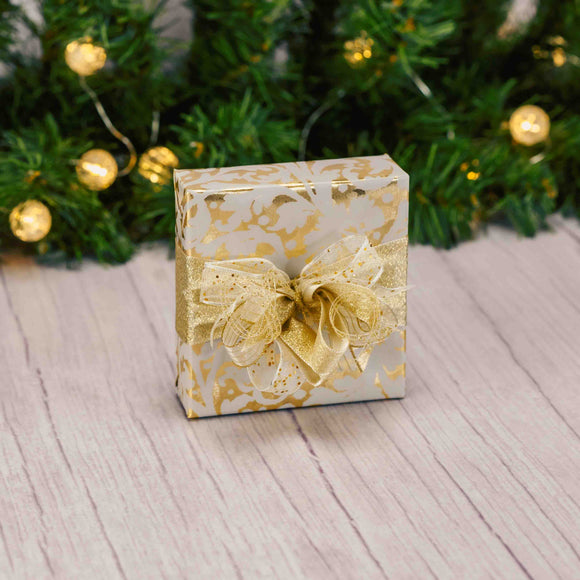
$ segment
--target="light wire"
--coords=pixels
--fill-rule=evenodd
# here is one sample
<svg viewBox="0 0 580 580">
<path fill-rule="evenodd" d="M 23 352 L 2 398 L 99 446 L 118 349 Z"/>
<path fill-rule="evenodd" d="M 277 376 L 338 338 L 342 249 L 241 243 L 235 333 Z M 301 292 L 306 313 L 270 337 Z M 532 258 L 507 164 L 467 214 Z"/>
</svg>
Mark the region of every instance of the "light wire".
<svg viewBox="0 0 580 580">
<path fill-rule="evenodd" d="M 132 142 L 115 127 L 105 110 L 96 93 L 87 83 L 84 76 L 79 76 L 79 81 L 82 88 L 89 96 L 93 102 L 100 117 L 106 127 L 112 135 L 126 146 L 130 155 L 129 160 L 125 168 L 119 171 L 118 176 L 124 176 L 130 173 L 137 161 L 137 155 L 136 150 Z"/>
</svg>

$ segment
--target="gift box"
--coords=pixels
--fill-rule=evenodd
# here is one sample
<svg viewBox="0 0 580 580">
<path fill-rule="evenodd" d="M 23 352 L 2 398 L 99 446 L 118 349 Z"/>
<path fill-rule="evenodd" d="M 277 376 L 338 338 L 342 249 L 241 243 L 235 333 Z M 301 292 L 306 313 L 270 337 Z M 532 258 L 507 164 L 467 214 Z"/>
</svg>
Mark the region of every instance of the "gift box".
<svg viewBox="0 0 580 580">
<path fill-rule="evenodd" d="M 405 340 L 408 210 L 408 175 L 387 155 L 369 157 L 250 166 L 175 171 L 176 215 L 176 272 L 177 394 L 189 418 L 400 397 L 405 395 Z"/>
</svg>

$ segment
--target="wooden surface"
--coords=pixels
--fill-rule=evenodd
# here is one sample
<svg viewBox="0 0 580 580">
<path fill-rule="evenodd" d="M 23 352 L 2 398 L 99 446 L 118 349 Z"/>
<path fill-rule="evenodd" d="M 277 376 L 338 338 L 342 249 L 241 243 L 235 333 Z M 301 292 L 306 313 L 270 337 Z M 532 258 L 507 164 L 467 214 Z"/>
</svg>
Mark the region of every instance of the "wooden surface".
<svg viewBox="0 0 580 580">
<path fill-rule="evenodd" d="M 580 224 L 555 218 L 554 231 L 523 241 L 512 232 L 493 227 L 487 236 L 446 253 L 426 247 L 411 247 L 408 348 L 408 397 L 403 401 L 377 402 L 187 421 L 174 393 L 173 266 L 165 249 L 145 250 L 126 266 L 105 268 L 86 262 L 80 271 L 38 266 L 28 259 L 9 255 L 0 266 L 0 377 L 1 383 L 0 578 L 463 578 L 580 578 Z"/>
</svg>

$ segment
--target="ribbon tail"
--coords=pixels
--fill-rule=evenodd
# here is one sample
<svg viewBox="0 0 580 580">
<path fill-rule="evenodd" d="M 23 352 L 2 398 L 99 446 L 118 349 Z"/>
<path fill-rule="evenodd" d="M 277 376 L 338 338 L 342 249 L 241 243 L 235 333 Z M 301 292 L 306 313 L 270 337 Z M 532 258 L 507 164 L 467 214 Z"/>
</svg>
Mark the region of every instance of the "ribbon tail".
<svg viewBox="0 0 580 580">
<path fill-rule="evenodd" d="M 322 301 L 318 332 L 314 331 L 307 325 L 293 317 L 288 320 L 280 336 L 280 341 L 290 349 L 296 358 L 300 368 L 307 378 L 307 382 L 314 386 L 320 386 L 334 371 L 338 366 L 342 357 L 348 348 L 348 340 L 335 335 L 330 335 L 330 345 L 325 338 L 325 331 L 328 315 L 326 305 Z"/>
<path fill-rule="evenodd" d="M 341 362 L 341 367 L 347 372 L 351 373 L 355 376 L 359 376 L 363 373 L 367 366 L 371 355 L 372 354 L 374 345 L 370 345 L 365 347 L 359 348 L 351 346 L 347 349 Z"/>
<path fill-rule="evenodd" d="M 307 380 L 307 376 L 303 371 L 299 361 L 291 350 L 281 341 L 277 340 L 268 346 L 260 359 L 248 367 L 248 377 L 255 388 L 263 392 L 271 393 L 277 396 L 289 396 L 298 390 Z"/>
<path fill-rule="evenodd" d="M 326 306 L 322 303 L 321 308 L 322 313 L 318 333 L 311 329 L 308 325 L 293 317 L 287 321 L 278 339 L 267 346 L 260 359 L 248 367 L 248 375 L 254 387 L 261 391 L 281 395 L 291 395 L 305 383 L 319 387 L 336 369 L 349 346 L 348 340 L 335 336 L 330 338 L 331 344 L 327 343 L 323 333 L 328 315 Z"/>
</svg>

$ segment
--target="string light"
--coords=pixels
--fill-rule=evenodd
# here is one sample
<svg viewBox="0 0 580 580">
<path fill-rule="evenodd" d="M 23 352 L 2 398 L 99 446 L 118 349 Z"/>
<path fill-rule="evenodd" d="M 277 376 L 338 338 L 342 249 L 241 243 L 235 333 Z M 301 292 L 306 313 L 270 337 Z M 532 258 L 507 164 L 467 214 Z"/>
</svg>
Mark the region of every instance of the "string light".
<svg viewBox="0 0 580 580">
<path fill-rule="evenodd" d="M 366 31 L 362 31 L 360 36 L 352 40 L 346 41 L 344 45 L 345 50 L 344 57 L 351 65 L 355 66 L 360 64 L 372 57 L 372 47 L 374 43 L 373 39 L 368 37 Z"/>
<path fill-rule="evenodd" d="M 28 170 L 25 178 L 25 182 L 30 184 L 34 182 L 40 177 L 41 173 L 39 170 L 34 170 L 30 169 L 32 170 Z"/>
<path fill-rule="evenodd" d="M 93 75 L 104 67 L 106 62 L 107 56 L 105 49 L 98 45 L 93 44 L 91 37 L 86 37 L 81 39 L 70 42 L 66 47 L 65 52 L 65 60 L 70 69 L 82 77 Z"/>
<path fill-rule="evenodd" d="M 203 154 L 205 147 L 203 142 L 196 141 L 192 141 L 189 146 L 195 149 L 194 156 L 196 158 L 198 158 Z"/>
<path fill-rule="evenodd" d="M 472 169 L 479 167 L 479 159 L 472 159 L 471 163 L 467 162 L 463 162 L 460 166 L 460 170 L 465 173 L 466 171 L 466 178 L 471 181 L 474 181 L 480 178 L 481 174 L 479 171 Z"/>
<path fill-rule="evenodd" d="M 65 60 L 70 69 L 79 75 L 79 82 L 82 89 L 86 92 L 93 102 L 98 113 L 109 132 L 127 147 L 129 154 L 129 159 L 126 166 L 120 172 L 115 161 L 114 170 L 109 160 L 104 163 L 108 170 L 107 175 L 102 175 L 102 169 L 91 167 L 81 176 L 82 166 L 77 165 L 77 171 L 80 180 L 87 179 L 86 186 L 96 190 L 107 189 L 118 176 L 123 176 L 129 174 L 133 168 L 137 160 L 136 150 L 130 139 L 121 133 L 113 124 L 94 90 L 88 84 L 86 78 L 102 69 L 106 63 L 107 55 L 104 48 L 93 43 L 89 36 L 81 39 L 70 42 L 65 49 Z"/>
<path fill-rule="evenodd" d="M 101 149 L 93 149 L 84 153 L 76 165 L 76 170 L 79 181 L 88 188 L 95 191 L 100 191 L 106 189 L 112 185 L 116 178 L 118 173 L 118 166 L 113 156 L 105 150 Z"/>
<path fill-rule="evenodd" d="M 179 162 L 178 158 L 169 148 L 161 146 L 157 146 L 147 150 L 139 159 L 138 170 L 139 174 L 153 183 L 157 185 L 162 185 L 167 183 L 171 180 L 172 170 L 178 166 Z"/>
<path fill-rule="evenodd" d="M 576 66 L 580 66 L 580 59 L 577 55 L 566 52 L 565 47 L 569 43 L 561 36 L 554 36 L 547 38 L 547 48 L 543 48 L 539 45 L 532 45 L 532 52 L 535 59 L 551 59 L 555 67 L 558 68 L 562 67 L 568 63 Z"/>
<path fill-rule="evenodd" d="M 540 107 L 533 105 L 524 105 L 515 110 L 512 114 L 509 121 L 509 129 L 512 137 L 517 143 L 527 146 L 532 146 L 544 141 L 548 138 L 550 130 L 550 119 L 547 113 Z"/>
<path fill-rule="evenodd" d="M 554 65 L 558 68 L 562 66 L 566 63 L 567 59 L 566 53 L 562 47 L 556 47 L 552 52 L 552 58 Z"/>
<path fill-rule="evenodd" d="M 551 199 L 555 199 L 559 193 L 554 185 L 549 179 L 545 178 L 541 180 L 544 187 L 548 196 Z"/>
<path fill-rule="evenodd" d="M 405 22 L 401 30 L 401 32 L 411 32 L 415 31 L 416 27 L 416 25 L 414 19 L 415 18 L 409 17 Z"/>
<path fill-rule="evenodd" d="M 50 211 L 46 205 L 39 201 L 35 200 L 27 200 L 13 208 L 9 216 L 9 222 L 11 230 L 15 237 L 25 242 L 36 242 L 44 238 L 50 231 L 52 224 L 52 217 Z"/>
</svg>

